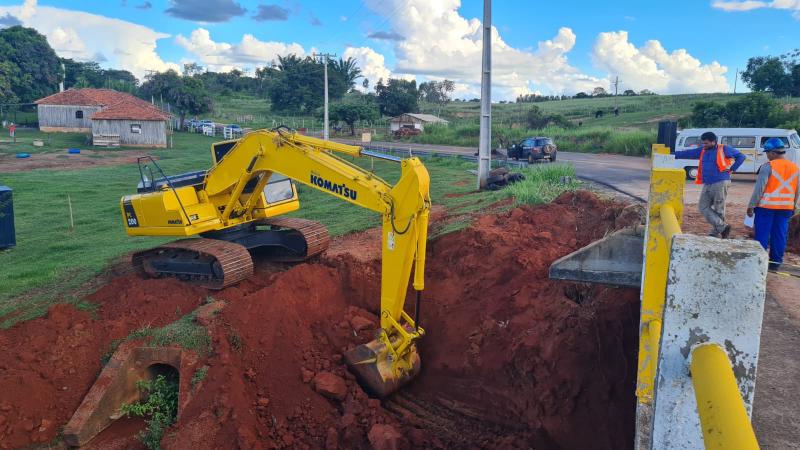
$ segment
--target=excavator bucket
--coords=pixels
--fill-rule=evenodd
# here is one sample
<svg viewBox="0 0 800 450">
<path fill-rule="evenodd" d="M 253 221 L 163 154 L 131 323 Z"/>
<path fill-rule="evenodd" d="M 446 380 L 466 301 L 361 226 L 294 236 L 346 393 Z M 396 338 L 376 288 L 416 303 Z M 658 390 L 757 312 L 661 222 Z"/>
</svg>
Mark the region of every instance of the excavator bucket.
<svg viewBox="0 0 800 450">
<path fill-rule="evenodd" d="M 375 397 L 383 398 L 391 394 L 414 378 L 420 372 L 421 362 L 416 347 L 412 345 L 407 355 L 404 357 L 405 361 L 398 361 L 398 371 L 393 370 L 390 354 L 385 343 L 376 339 L 346 352 L 344 358 L 349 369 L 355 376 L 367 393 Z"/>
</svg>

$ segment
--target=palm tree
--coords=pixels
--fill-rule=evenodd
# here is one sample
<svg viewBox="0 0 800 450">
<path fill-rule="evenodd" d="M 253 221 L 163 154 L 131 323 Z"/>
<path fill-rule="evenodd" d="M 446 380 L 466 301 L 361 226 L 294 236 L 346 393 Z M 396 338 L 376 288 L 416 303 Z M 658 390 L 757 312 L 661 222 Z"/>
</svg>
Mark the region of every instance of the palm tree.
<svg viewBox="0 0 800 450">
<path fill-rule="evenodd" d="M 355 87 L 355 83 L 357 79 L 363 77 L 361 70 L 358 66 L 356 61 L 351 57 L 345 60 L 341 58 L 338 60 L 334 60 L 331 65 L 332 70 L 338 72 L 341 76 L 349 90 Z"/>
</svg>

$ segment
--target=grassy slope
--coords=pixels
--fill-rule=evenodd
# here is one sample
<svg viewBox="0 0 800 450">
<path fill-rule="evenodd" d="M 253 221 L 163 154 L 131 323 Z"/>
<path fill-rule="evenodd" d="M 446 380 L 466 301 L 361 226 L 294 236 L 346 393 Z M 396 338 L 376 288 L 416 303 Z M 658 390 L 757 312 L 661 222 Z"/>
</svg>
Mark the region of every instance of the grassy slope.
<svg viewBox="0 0 800 450">
<path fill-rule="evenodd" d="M 103 270 L 111 260 L 133 250 L 151 247 L 171 239 L 163 238 L 130 237 L 125 234 L 119 210 L 119 197 L 134 192 L 139 177 L 136 165 L 125 165 L 66 171 L 42 170 L 12 173 L 0 173 L 0 184 L 10 185 L 14 191 L 14 204 L 16 217 L 17 247 L 0 253 L 0 327 L 12 325 L 16 320 L 39 316 L 52 301 L 80 301 L 69 294 Z M 471 164 L 457 160 L 430 159 L 426 162 L 432 181 L 431 191 L 434 203 L 445 206 L 452 215 L 481 209 L 500 199 L 511 195 L 509 191 L 470 194 L 474 189 L 474 176 L 467 172 Z M 292 215 L 320 221 L 335 235 L 366 229 L 380 224 L 377 215 L 305 186 L 300 186 L 301 210 Z M 204 168 L 210 166 L 209 138 L 194 134 L 179 133 L 174 136 L 175 149 L 141 151 L 159 156 L 159 163 L 168 175 Z M 65 147 L 80 146 L 84 138 L 74 134 L 46 135 L 48 146 L 38 150 L 44 152 L 64 152 Z M 397 179 L 400 171 L 396 164 L 383 161 L 375 161 L 375 172 L 391 183 Z M 71 199 L 76 229 L 69 230 L 68 194 Z M 31 145 L 19 144 L 14 148 L 0 152 L 34 151 Z M 26 142 L 45 135 L 38 132 L 28 132 L 21 138 Z M 16 312 L 13 319 L 3 321 L 3 316 Z M 356 161 L 368 167 L 369 159 Z M 105 150 L 103 154 L 114 154 L 117 150 Z"/>
</svg>

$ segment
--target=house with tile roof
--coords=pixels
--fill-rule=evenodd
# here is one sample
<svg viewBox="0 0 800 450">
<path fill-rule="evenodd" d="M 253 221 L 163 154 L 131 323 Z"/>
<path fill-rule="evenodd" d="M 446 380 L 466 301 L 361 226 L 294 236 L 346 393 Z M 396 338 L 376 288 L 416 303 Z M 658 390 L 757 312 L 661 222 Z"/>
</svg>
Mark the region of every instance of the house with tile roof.
<svg viewBox="0 0 800 450">
<path fill-rule="evenodd" d="M 70 89 L 41 99 L 36 101 L 40 130 L 46 132 L 91 132 L 95 145 L 115 145 L 153 147 L 166 147 L 168 134 L 170 131 L 170 115 L 147 102 L 131 95 L 110 89 Z"/>
</svg>

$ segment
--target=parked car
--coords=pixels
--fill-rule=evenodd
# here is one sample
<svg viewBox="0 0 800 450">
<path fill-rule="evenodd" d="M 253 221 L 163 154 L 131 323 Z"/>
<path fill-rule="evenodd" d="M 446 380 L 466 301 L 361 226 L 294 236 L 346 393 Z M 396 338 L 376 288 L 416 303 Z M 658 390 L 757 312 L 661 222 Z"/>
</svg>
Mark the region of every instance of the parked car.
<svg viewBox="0 0 800 450">
<path fill-rule="evenodd" d="M 508 157 L 514 158 L 516 160 L 523 159 L 531 163 L 537 160 L 546 159 L 553 163 L 557 158 L 557 147 L 552 139 L 547 137 L 530 137 L 522 140 L 520 143 L 509 146 L 507 150 Z"/>
<path fill-rule="evenodd" d="M 236 133 L 242 133 L 243 131 L 242 127 L 237 124 L 230 124 L 226 126 L 233 132 Z"/>
<path fill-rule="evenodd" d="M 184 122 L 184 125 L 187 130 L 190 130 L 195 129 L 200 126 L 200 121 L 196 119 L 191 119 L 189 120 Z"/>
</svg>

